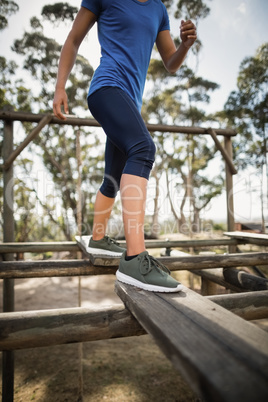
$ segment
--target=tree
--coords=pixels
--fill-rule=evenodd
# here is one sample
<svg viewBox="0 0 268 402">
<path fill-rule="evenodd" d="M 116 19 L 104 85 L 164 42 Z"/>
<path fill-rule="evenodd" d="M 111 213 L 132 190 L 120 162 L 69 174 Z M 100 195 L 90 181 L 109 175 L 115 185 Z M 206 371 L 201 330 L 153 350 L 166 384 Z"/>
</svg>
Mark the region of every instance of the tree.
<svg viewBox="0 0 268 402">
<path fill-rule="evenodd" d="M 7 0 L 1 0 L 0 5 L 0 30 L 1 30 L 5 29 L 8 25 L 8 21 L 7 17 L 15 13 L 19 10 L 19 6 L 18 5 L 15 1 Z"/>
<path fill-rule="evenodd" d="M 236 127 L 239 134 L 234 142 L 234 156 L 236 161 L 240 168 L 245 170 L 250 166 L 254 166 L 259 175 L 261 182 L 261 191 L 260 195 L 262 202 L 262 212 L 261 210 L 263 231 L 265 230 L 264 202 L 263 185 L 265 171 L 267 176 L 266 179 L 268 185 L 267 137 L 268 109 L 268 72 L 267 68 L 268 62 L 268 43 L 265 43 L 257 49 L 255 56 L 245 58 L 240 65 L 237 81 L 237 90 L 231 93 L 224 107 L 224 112 L 219 114 L 220 117 L 227 118 L 228 123 Z"/>
<path fill-rule="evenodd" d="M 75 137 L 77 128 L 56 125 L 46 127 L 28 148 L 27 152 L 32 152 L 32 160 L 39 156 L 47 170 L 51 195 L 47 193 L 45 199 L 41 197 L 37 190 L 37 181 L 19 186 L 20 190 L 25 189 L 22 197 L 25 204 L 28 198 L 29 211 L 33 209 L 30 194 L 30 188 L 35 197 L 40 208 L 46 215 L 53 224 L 59 227 L 67 240 L 71 239 L 75 231 L 76 213 L 76 192 L 77 170 Z M 32 90 L 25 88 L 20 80 L 15 87 L 11 77 L 17 77 L 18 75 L 13 74 L 15 65 L 1 57 L 3 85 L 0 94 L 1 106 L 6 104 L 15 108 L 36 112 L 46 112 L 51 113 L 51 106 L 54 93 L 54 84 L 57 72 L 57 67 L 61 46 L 52 38 L 47 37 L 44 33 L 43 23 L 35 16 L 31 21 L 31 30 L 24 33 L 23 37 L 14 42 L 13 50 L 22 57 L 24 69 L 30 74 Z M 98 148 L 103 146 L 97 136 L 89 135 L 88 129 L 80 129 L 81 139 L 81 151 L 83 162 L 84 203 L 83 208 L 86 223 L 90 226 L 92 219 L 90 212 L 92 205 L 92 199 L 101 180 L 103 168 L 102 156 L 104 150 L 98 152 Z M 86 109 L 86 97 L 88 88 L 93 72 L 92 67 L 84 57 L 78 54 L 76 63 L 69 78 L 67 85 L 70 113 L 74 113 L 82 108 Z M 52 18 L 53 21 L 72 19 L 77 9 L 65 3 L 63 7 L 58 3 L 43 8 L 44 19 Z M 22 156 L 17 160 L 16 169 L 24 172 L 26 177 L 33 174 L 32 167 L 27 161 L 31 158 L 28 154 L 26 159 Z M 20 216 L 25 219 L 16 226 L 21 228 L 24 234 L 30 233 L 31 220 L 29 214 L 26 220 L 25 213 Z M 32 130 L 32 124 L 28 123 L 23 125 L 26 134 Z M 59 210 L 59 205 L 61 210 L 61 216 L 55 216 L 55 209 Z M 53 181 L 55 187 L 52 192 L 51 185 Z M 89 177 L 94 172 L 94 177 L 89 181 Z M 22 212 L 22 208 L 18 207 L 18 211 Z M 59 12 L 58 19 L 55 13 Z M 94 152 L 90 151 L 94 148 Z"/>
<path fill-rule="evenodd" d="M 161 156 L 156 159 L 152 175 L 158 187 L 163 171 L 166 171 L 167 195 L 170 201 L 171 209 L 180 227 L 184 232 L 189 230 L 198 231 L 200 226 L 199 219 L 200 212 L 205 208 L 212 198 L 221 193 L 223 186 L 222 176 L 214 177 L 209 180 L 204 172 L 213 158 L 215 153 L 214 147 L 209 147 L 204 138 L 191 135 L 187 136 L 170 135 L 166 133 L 155 136 L 158 150 Z M 153 89 L 150 93 L 150 99 L 145 101 L 143 113 L 147 120 L 152 119 L 160 123 L 196 126 L 200 125 L 212 118 L 205 113 L 202 106 L 210 101 L 210 93 L 218 88 L 217 84 L 198 76 L 185 62 L 175 75 L 171 75 L 166 72 L 162 62 L 156 54 L 149 65 L 148 77 Z M 180 0 L 174 13 L 176 18 L 193 19 L 197 23 L 201 18 L 205 18 L 209 13 L 209 8 L 205 2 L 197 0 L 187 1 Z M 176 187 L 179 195 L 176 199 L 177 208 L 175 208 L 170 189 L 171 184 Z M 190 204 L 191 213 L 190 224 L 187 225 L 184 210 Z M 201 42 L 197 41 L 193 50 L 197 58 L 201 48 Z M 155 200 L 155 210 L 153 214 L 153 222 L 157 222 L 158 205 Z M 175 37 L 175 41 L 178 46 L 181 40 Z M 160 192 L 156 190 L 156 196 Z M 181 202 L 178 206 L 178 198 Z"/>
</svg>

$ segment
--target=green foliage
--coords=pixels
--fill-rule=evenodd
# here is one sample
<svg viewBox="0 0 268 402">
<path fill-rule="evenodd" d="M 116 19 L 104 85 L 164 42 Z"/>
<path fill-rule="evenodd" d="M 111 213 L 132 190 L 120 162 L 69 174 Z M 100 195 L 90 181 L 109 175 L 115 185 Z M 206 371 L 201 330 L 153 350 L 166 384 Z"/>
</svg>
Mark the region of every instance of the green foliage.
<svg viewBox="0 0 268 402">
<path fill-rule="evenodd" d="M 59 25 L 63 20 L 65 22 L 70 20 L 74 20 L 75 15 L 78 11 L 78 8 L 72 6 L 67 3 L 65 3 L 59 2 L 61 3 L 50 4 L 43 7 L 41 14 L 45 20 L 47 20 L 55 25 Z"/>
<path fill-rule="evenodd" d="M 206 18 L 209 15 L 210 9 L 205 3 L 203 0 L 180 0 L 177 4 L 177 9 L 175 13 L 175 17 L 178 18 L 182 18 L 186 20 L 191 19 L 197 20 Z"/>
<path fill-rule="evenodd" d="M 259 170 L 266 162 L 267 145 L 266 132 L 266 128 L 268 121 L 268 92 L 267 88 L 268 78 L 268 72 L 267 68 L 268 62 L 268 43 L 265 43 L 257 49 L 255 56 L 245 58 L 241 63 L 237 80 L 237 90 L 231 93 L 226 103 L 221 117 L 226 118 L 229 123 L 236 127 L 239 133 L 234 142 L 235 146 L 235 158 L 240 168 L 246 169 L 249 164 L 254 164 Z"/>
<path fill-rule="evenodd" d="M 27 152 L 27 158 L 20 156 L 16 163 L 17 174 L 22 178 L 16 182 L 16 193 L 15 197 L 16 213 L 16 226 L 17 240 L 23 241 L 32 240 L 35 234 L 40 237 L 34 240 L 40 240 L 46 238 L 71 239 L 75 229 L 77 193 L 77 177 L 76 144 L 75 140 L 76 128 L 71 128 L 67 126 L 46 126 L 29 146 Z M 43 27 L 43 21 L 34 16 L 30 21 L 31 29 L 14 42 L 12 50 L 22 57 L 23 67 L 29 75 L 32 89 L 28 88 L 19 77 L 17 73 L 17 65 L 13 62 L 9 62 L 4 58 L 0 57 L 0 77 L 1 81 L 0 100 L 0 107 L 9 106 L 17 110 L 41 112 L 51 112 L 54 93 L 54 85 L 56 78 L 61 47 L 54 38 L 50 38 L 45 35 Z M 88 130 L 80 130 L 81 136 L 81 156 L 83 163 L 82 177 L 84 189 L 82 189 L 84 201 L 83 208 L 84 221 L 90 226 L 92 222 L 92 207 L 96 189 L 100 183 L 103 170 L 102 152 L 97 150 L 101 145 L 98 139 L 93 140 Z M 93 74 L 93 68 L 84 57 L 78 54 L 76 63 L 69 78 L 66 90 L 68 94 L 70 114 L 77 108 L 87 109 L 86 97 L 90 81 Z M 46 20 L 57 18 L 61 21 L 72 18 L 77 9 L 65 3 L 59 3 L 45 7 L 42 14 Z M 35 161 L 38 156 L 43 162 L 47 173 L 43 185 L 49 189 L 45 196 L 40 196 L 38 190 L 39 183 L 31 159 Z M 24 122 L 23 127 L 26 136 L 33 128 L 33 124 Z M 89 159 L 89 152 L 94 148 L 94 154 Z M 95 179 L 90 180 L 90 176 L 94 171 Z M 55 187 L 51 193 L 52 182 Z M 39 215 L 35 212 L 38 205 Z"/>
<path fill-rule="evenodd" d="M 15 1 L 9 0 L 1 0 L 0 5 L 0 30 L 1 30 L 5 29 L 8 25 L 8 20 L 9 19 L 5 18 L 15 13 L 19 10 L 19 6 L 18 5 Z"/>
<path fill-rule="evenodd" d="M 24 69 L 30 73 L 32 78 L 36 80 L 37 84 L 36 88 L 40 87 L 40 94 L 35 99 L 41 111 L 51 111 L 51 105 L 54 94 L 54 84 L 56 79 L 58 67 L 58 62 L 61 50 L 61 46 L 52 38 L 46 37 L 43 32 L 43 27 L 40 21 L 35 17 L 31 19 L 32 32 L 25 32 L 22 38 L 15 41 L 12 49 L 18 54 L 22 56 L 24 60 L 23 65 Z M 69 99 L 69 107 L 70 113 L 73 113 L 73 108 L 80 107 L 87 109 L 85 101 L 89 83 L 93 75 L 93 68 L 83 56 L 78 55 L 76 62 L 68 81 L 66 89 Z"/>
<path fill-rule="evenodd" d="M 245 58 L 241 63 L 237 80 L 237 90 L 231 93 L 224 107 L 224 111 L 220 115 L 221 118 L 226 119 L 227 124 L 231 124 L 235 127 L 239 133 L 234 140 L 234 155 L 236 162 L 240 169 L 246 169 L 250 166 L 255 168 L 255 174 L 259 175 L 260 185 L 260 194 L 262 223 L 263 231 L 265 231 L 264 188 L 263 183 L 265 179 L 268 184 L 268 162 L 267 157 L 268 153 L 267 144 L 268 103 L 268 71 L 267 67 L 268 63 L 268 43 L 264 43 L 257 50 L 254 56 Z M 268 191 L 266 187 L 266 198 L 268 198 Z"/>
<path fill-rule="evenodd" d="M 0 107 L 1 109 L 6 107 L 7 106 L 11 106 L 12 102 L 12 94 L 14 94 L 14 90 L 11 81 L 11 75 L 15 75 L 15 71 L 17 67 L 17 66 L 14 61 L 8 62 L 5 58 L 0 56 Z"/>
<path fill-rule="evenodd" d="M 175 212 L 174 202 L 175 203 L 167 189 L 172 212 L 182 226 L 186 221 L 185 215 L 186 202 L 191 205 L 192 222 L 198 230 L 199 214 L 215 196 L 221 194 L 224 182 L 221 173 L 214 177 L 208 179 L 207 172 L 210 161 L 214 158 L 215 152 L 214 146 L 209 147 L 205 138 L 200 136 L 170 135 L 155 135 L 158 152 L 162 157 L 156 159 L 153 176 L 158 184 L 161 176 L 165 171 L 169 188 L 171 183 L 176 186 L 179 194 L 180 204 Z M 198 76 L 185 62 L 175 75 L 169 74 L 165 69 L 161 60 L 156 58 L 151 60 L 148 73 L 148 77 L 152 83 L 153 89 L 148 100 L 144 102 L 143 114 L 147 120 L 152 119 L 160 123 L 193 126 L 199 126 L 210 118 L 202 109 L 202 105 L 208 104 L 210 100 L 210 94 L 218 88 L 218 84 Z M 203 0 L 186 1 L 182 0 L 177 3 L 175 18 L 191 19 L 197 22 L 208 15 L 210 10 Z M 200 40 L 192 50 L 197 57 L 201 47 Z M 180 39 L 176 38 L 176 44 L 180 45 Z"/>
</svg>

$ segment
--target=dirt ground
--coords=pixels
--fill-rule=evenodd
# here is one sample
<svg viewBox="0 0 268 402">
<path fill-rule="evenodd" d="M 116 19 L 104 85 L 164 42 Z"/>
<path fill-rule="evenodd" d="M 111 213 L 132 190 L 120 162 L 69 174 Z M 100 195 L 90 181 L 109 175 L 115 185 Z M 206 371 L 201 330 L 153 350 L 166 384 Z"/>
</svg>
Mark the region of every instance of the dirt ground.
<svg viewBox="0 0 268 402">
<path fill-rule="evenodd" d="M 88 402 L 109 401 L 126 402 L 192 402 L 198 400 L 189 387 L 154 343 L 151 337 L 147 335 L 143 336 L 83 343 L 82 369 L 83 373 L 83 401 Z M 79 345 L 75 344 L 57 346 L 15 351 L 15 387 L 14 402 L 20 402 L 36 401 L 41 402 L 73 402 L 78 401 L 79 393 L 79 371 L 81 367 L 79 360 Z M 74 307 L 78 306 L 78 278 L 40 278 L 15 280 L 16 311 Z M 122 303 L 114 291 L 114 276 L 108 276 L 85 277 L 81 278 L 82 300 L 82 307 L 102 307 Z M 184 283 L 189 281 L 186 276 Z"/>
</svg>

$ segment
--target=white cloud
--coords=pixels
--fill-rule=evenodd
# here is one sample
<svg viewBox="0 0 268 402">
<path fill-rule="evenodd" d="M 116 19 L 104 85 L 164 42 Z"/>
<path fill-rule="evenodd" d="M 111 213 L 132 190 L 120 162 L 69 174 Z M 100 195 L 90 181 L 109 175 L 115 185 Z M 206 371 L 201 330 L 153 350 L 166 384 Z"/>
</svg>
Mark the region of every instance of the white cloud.
<svg viewBox="0 0 268 402">
<path fill-rule="evenodd" d="M 242 14 L 246 14 L 247 10 L 246 8 L 246 4 L 247 3 L 243 2 L 237 7 L 237 10 Z"/>
</svg>

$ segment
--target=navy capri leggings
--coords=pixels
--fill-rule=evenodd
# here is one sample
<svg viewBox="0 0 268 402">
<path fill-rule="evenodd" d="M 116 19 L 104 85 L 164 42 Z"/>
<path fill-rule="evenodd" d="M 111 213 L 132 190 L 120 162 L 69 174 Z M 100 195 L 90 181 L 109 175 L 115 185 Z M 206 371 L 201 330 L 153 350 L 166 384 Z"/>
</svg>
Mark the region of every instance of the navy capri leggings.
<svg viewBox="0 0 268 402">
<path fill-rule="evenodd" d="M 88 97 L 88 106 L 93 116 L 101 125 L 107 136 L 105 154 L 105 170 L 103 182 L 100 188 L 101 193 L 107 197 L 114 198 L 119 190 L 121 177 L 123 173 L 139 176 L 148 179 L 154 162 L 155 152 L 156 148 L 136 105 L 127 93 L 117 87 L 110 87 L 102 87 Z"/>
</svg>

